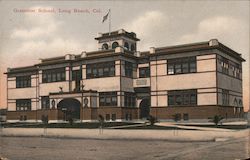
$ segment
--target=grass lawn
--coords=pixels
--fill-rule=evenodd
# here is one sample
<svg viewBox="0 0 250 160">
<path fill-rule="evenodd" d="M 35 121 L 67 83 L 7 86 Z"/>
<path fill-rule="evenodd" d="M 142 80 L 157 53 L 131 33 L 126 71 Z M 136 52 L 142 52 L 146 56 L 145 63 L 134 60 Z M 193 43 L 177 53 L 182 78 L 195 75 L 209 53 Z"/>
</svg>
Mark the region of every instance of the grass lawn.
<svg viewBox="0 0 250 160">
<path fill-rule="evenodd" d="M 73 123 L 72 125 L 68 123 L 50 123 L 46 125 L 47 128 L 83 128 L 90 129 L 99 128 L 100 124 L 97 122 L 85 122 L 81 123 Z M 44 128 L 45 126 L 45 125 L 41 123 L 6 123 L 1 125 L 4 127 L 7 128 L 13 127 L 20 128 Z M 102 124 L 104 128 L 118 126 L 131 125 L 138 124 L 138 123 L 120 122 L 106 122 Z"/>
<path fill-rule="evenodd" d="M 151 125 L 147 125 L 143 126 L 137 126 L 135 127 L 121 128 L 118 129 L 144 129 L 159 130 L 198 130 L 196 129 L 185 129 L 174 127 L 163 126 Z"/>
<path fill-rule="evenodd" d="M 204 127 L 216 128 L 231 129 L 237 129 L 235 130 L 242 129 L 246 129 L 249 127 L 246 125 L 222 125 L 224 124 L 216 126 L 215 125 L 207 124 L 198 125 L 190 124 L 191 125 L 187 124 L 177 124 L 180 125 L 185 126 L 189 126 Z"/>
</svg>

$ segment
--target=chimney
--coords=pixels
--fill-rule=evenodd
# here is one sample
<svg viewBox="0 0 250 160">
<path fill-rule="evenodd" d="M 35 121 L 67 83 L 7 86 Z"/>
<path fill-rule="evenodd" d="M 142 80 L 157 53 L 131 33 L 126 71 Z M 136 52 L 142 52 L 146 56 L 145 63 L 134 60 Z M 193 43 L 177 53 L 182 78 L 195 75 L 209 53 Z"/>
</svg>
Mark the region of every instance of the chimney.
<svg viewBox="0 0 250 160">
<path fill-rule="evenodd" d="M 154 54 L 155 52 L 155 47 L 150 47 L 150 54 Z"/>
<path fill-rule="evenodd" d="M 86 51 L 82 51 L 81 54 L 81 58 L 85 58 L 87 56 L 87 52 Z"/>
<path fill-rule="evenodd" d="M 115 53 L 123 53 L 124 51 L 125 50 L 121 47 L 119 46 L 115 48 Z"/>
<path fill-rule="evenodd" d="M 209 46 L 217 46 L 219 43 L 217 39 L 211 39 L 209 42 Z"/>
</svg>

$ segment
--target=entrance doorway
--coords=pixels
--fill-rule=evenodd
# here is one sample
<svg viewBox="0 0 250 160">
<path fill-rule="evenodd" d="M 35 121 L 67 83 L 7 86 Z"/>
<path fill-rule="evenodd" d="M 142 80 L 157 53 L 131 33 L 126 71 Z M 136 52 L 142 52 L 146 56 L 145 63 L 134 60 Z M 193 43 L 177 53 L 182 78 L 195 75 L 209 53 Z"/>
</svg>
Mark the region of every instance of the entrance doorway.
<svg viewBox="0 0 250 160">
<path fill-rule="evenodd" d="M 150 99 L 148 98 L 144 98 L 140 103 L 139 107 L 140 111 L 140 119 L 147 118 L 149 117 L 150 111 Z"/>
<path fill-rule="evenodd" d="M 59 111 L 61 111 L 62 114 L 58 114 L 58 119 L 61 119 L 67 121 L 71 119 L 80 119 L 80 110 L 81 104 L 78 100 L 71 98 L 67 98 L 62 100 L 58 103 L 57 107 Z"/>
</svg>

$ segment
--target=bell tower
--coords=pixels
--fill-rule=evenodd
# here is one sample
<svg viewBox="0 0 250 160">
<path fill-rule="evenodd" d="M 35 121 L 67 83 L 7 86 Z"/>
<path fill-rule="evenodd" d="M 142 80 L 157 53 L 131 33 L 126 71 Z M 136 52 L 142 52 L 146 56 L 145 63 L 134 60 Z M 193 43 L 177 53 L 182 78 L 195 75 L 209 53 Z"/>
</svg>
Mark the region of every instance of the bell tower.
<svg viewBox="0 0 250 160">
<path fill-rule="evenodd" d="M 133 32 L 128 32 L 123 29 L 119 29 L 121 30 L 111 32 L 109 33 L 100 33 L 97 35 L 99 36 L 94 39 L 98 41 L 98 49 L 101 50 L 107 50 L 114 49 L 119 46 L 124 48 L 124 49 L 132 52 L 136 52 L 137 48 L 137 44 L 136 44 L 140 39 L 137 38 L 135 33 Z"/>
</svg>

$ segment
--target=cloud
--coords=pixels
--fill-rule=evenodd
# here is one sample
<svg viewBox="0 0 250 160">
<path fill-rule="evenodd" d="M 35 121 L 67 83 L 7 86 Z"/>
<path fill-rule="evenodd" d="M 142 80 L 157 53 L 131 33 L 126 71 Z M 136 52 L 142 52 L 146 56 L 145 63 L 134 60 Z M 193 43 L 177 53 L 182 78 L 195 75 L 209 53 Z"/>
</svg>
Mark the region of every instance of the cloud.
<svg viewBox="0 0 250 160">
<path fill-rule="evenodd" d="M 161 36 L 161 34 L 166 34 L 166 30 L 167 30 L 166 26 L 168 26 L 169 21 L 168 17 L 161 12 L 159 11 L 149 11 L 142 14 L 128 22 L 120 26 L 123 26 L 120 28 L 123 28 L 128 31 L 132 31 L 136 33 L 137 35 L 141 40 L 141 42 L 139 48 L 143 50 L 148 50 L 149 48 L 150 47 L 160 43 L 160 39 L 156 38 L 159 36 Z M 156 35 L 157 36 L 152 36 L 152 35 Z"/>
<path fill-rule="evenodd" d="M 14 38 L 27 39 L 37 38 L 43 36 L 49 36 L 54 32 L 57 27 L 56 25 L 52 24 L 53 25 L 49 25 L 45 27 L 36 27 L 29 29 L 14 29 L 13 33 L 11 34 L 11 38 L 16 39 Z"/>
<path fill-rule="evenodd" d="M 225 42 L 229 45 L 232 46 L 236 46 L 235 50 L 238 50 L 242 52 L 248 52 L 244 50 L 241 49 L 243 48 L 247 48 L 242 46 L 247 46 L 247 42 L 244 40 L 248 38 L 248 34 L 245 32 L 249 30 L 249 25 L 242 21 L 232 17 L 220 16 L 216 16 L 218 17 L 213 17 L 205 19 L 198 23 L 197 29 L 196 31 L 192 33 L 188 33 L 183 35 L 179 38 L 178 43 L 186 43 L 202 41 L 208 41 L 209 39 L 216 38 L 220 41 Z M 235 43 L 239 43 L 237 45 L 233 44 Z M 230 37 L 230 39 L 227 38 Z M 243 41 L 241 40 L 244 39 Z"/>
<path fill-rule="evenodd" d="M 159 28 L 159 24 L 161 24 L 163 20 L 165 20 L 164 14 L 159 11 L 150 11 L 148 12 L 147 12 L 142 15 L 141 15 L 133 20 L 134 21 L 130 22 L 129 23 L 124 25 L 126 29 L 132 30 L 137 33 L 146 37 L 151 35 L 151 33 L 158 30 Z"/>
<path fill-rule="evenodd" d="M 32 65 L 35 63 L 37 63 L 39 58 L 44 58 L 64 55 L 68 53 L 76 54 L 80 54 L 83 46 L 85 49 L 94 48 L 91 44 L 87 43 L 83 43 L 79 40 L 69 34 L 65 34 L 68 30 L 64 27 L 64 22 L 58 18 L 56 14 L 50 13 L 25 13 L 23 16 L 22 28 L 17 26 L 13 28 L 12 33 L 10 37 L 14 43 L 12 45 L 16 47 L 9 50 L 10 46 L 6 52 L 12 52 L 16 54 L 8 55 L 4 58 L 11 60 L 9 61 L 15 61 L 18 57 L 19 61 L 13 65 L 15 65 L 14 67 L 26 65 Z M 30 9 L 36 9 L 40 8 L 47 9 L 52 8 L 48 6 L 46 7 L 41 7 L 37 6 Z"/>
<path fill-rule="evenodd" d="M 18 38 L 19 39 L 31 39 L 45 37 L 52 36 L 56 31 L 63 23 L 62 21 L 59 21 L 55 19 L 55 15 L 54 15 L 50 13 L 24 13 L 24 22 L 23 28 L 14 28 L 12 35 L 11 33 L 11 38 L 14 39 Z M 31 7 L 30 9 L 38 10 L 38 9 L 42 7 Z M 48 9 L 53 8 L 51 7 L 43 7 L 41 8 Z"/>
</svg>

